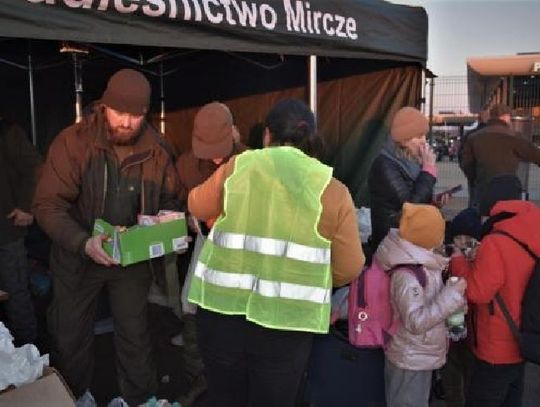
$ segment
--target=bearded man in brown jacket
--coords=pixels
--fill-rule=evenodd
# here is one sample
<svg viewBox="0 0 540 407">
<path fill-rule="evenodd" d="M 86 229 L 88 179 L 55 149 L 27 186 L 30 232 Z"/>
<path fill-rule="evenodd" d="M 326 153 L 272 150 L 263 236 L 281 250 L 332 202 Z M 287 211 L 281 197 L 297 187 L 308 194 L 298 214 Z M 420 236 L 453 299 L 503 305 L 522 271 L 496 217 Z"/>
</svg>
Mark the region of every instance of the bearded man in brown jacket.
<svg viewBox="0 0 540 407">
<path fill-rule="evenodd" d="M 142 74 L 125 68 L 112 76 L 101 99 L 92 112 L 79 123 L 66 128 L 53 141 L 37 188 L 33 206 L 37 220 L 53 242 L 50 262 L 53 274 L 54 298 L 49 313 L 49 326 L 53 339 L 52 361 L 66 379 L 76 397 L 81 397 L 91 385 L 93 366 L 93 332 L 98 294 L 105 287 L 107 291 L 114 323 L 115 343 L 120 392 L 129 405 L 138 405 L 156 393 L 157 383 L 147 319 L 147 297 L 152 278 L 151 263 L 144 262 L 125 267 L 118 265 L 102 248 L 103 235 L 90 237 L 96 217 L 115 225 L 131 226 L 137 223 L 137 214 L 156 214 L 159 209 L 179 210 L 176 172 L 170 157 L 151 128 L 145 121 L 150 99 L 150 84 Z"/>
</svg>

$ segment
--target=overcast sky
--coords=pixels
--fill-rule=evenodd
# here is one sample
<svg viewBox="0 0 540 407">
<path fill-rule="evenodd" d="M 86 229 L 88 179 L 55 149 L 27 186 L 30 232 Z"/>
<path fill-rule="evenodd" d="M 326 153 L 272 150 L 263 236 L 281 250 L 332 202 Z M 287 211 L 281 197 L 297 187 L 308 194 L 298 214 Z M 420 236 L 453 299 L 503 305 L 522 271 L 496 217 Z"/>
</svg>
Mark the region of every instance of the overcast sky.
<svg viewBox="0 0 540 407">
<path fill-rule="evenodd" d="M 540 52 L 540 0 L 390 0 L 394 3 L 422 6 L 427 10 L 429 24 L 428 55 L 428 66 L 437 76 L 458 75 L 466 75 L 466 61 L 467 57 L 512 55 L 522 52 Z"/>
</svg>

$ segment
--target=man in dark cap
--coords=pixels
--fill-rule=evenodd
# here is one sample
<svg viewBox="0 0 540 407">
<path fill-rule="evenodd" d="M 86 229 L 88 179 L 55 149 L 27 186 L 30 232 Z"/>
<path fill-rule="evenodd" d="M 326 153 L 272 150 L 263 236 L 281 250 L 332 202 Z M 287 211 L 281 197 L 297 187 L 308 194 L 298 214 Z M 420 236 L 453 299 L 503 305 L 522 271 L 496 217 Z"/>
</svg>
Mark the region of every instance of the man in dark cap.
<svg viewBox="0 0 540 407">
<path fill-rule="evenodd" d="M 490 118 L 485 127 L 468 137 L 463 147 L 461 166 L 469 182 L 475 190 L 475 195 L 472 200 L 471 205 L 477 208 L 487 187 L 487 183 L 494 177 L 498 175 L 508 174 L 515 175 L 520 162 L 530 162 L 540 165 L 540 150 L 532 142 L 525 139 L 514 132 L 511 127 L 511 109 L 503 104 L 495 104 L 490 110 Z"/>
<path fill-rule="evenodd" d="M 114 225 L 130 226 L 137 223 L 137 214 L 155 215 L 160 209 L 178 210 L 179 206 L 176 171 L 169 155 L 161 145 L 145 120 L 150 100 L 150 84 L 142 74 L 130 69 L 122 69 L 111 77 L 101 99 L 82 121 L 63 130 L 51 144 L 41 177 L 38 183 L 33 206 L 37 221 L 52 240 L 51 269 L 53 273 L 54 297 L 49 312 L 49 325 L 53 341 L 52 362 L 61 372 L 77 398 L 82 396 L 90 387 L 93 370 L 93 329 L 98 295 L 103 288 L 107 290 L 114 322 L 115 344 L 120 392 L 129 405 L 138 405 L 156 393 L 157 383 L 147 319 L 147 297 L 152 277 L 150 261 L 122 267 L 102 249 L 102 241 L 107 237 L 103 235 L 92 237 L 93 224 L 98 217 Z"/>
<path fill-rule="evenodd" d="M 238 142 L 238 131 L 234 123 L 230 109 L 224 103 L 212 102 L 201 107 L 195 116 L 192 135 L 192 149 L 180 155 L 176 163 L 177 170 L 180 181 L 180 191 L 183 200 L 187 200 L 187 196 L 192 189 L 207 180 L 219 167 L 227 162 L 231 156 L 238 154 L 246 150 L 246 146 Z M 184 325 L 182 333 L 184 349 L 183 356 L 183 364 L 189 380 L 189 391 L 178 398 L 183 406 L 191 406 L 206 389 L 206 383 L 203 373 L 203 366 L 196 339 L 194 309 L 184 307 L 183 321 Z M 193 254 L 191 246 L 187 254 L 178 258 L 180 278 L 184 278 Z M 207 230 L 204 224 L 203 229 Z"/>
</svg>

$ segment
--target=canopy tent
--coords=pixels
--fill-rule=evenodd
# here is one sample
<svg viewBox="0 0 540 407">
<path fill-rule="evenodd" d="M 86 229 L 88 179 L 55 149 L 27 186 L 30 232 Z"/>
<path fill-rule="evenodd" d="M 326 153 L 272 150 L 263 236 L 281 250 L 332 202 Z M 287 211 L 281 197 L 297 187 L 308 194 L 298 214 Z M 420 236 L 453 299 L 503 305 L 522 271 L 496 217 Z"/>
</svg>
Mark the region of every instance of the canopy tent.
<svg viewBox="0 0 540 407">
<path fill-rule="evenodd" d="M 244 139 L 253 124 L 263 120 L 268 108 L 276 101 L 288 95 L 307 99 L 308 55 L 318 55 L 317 100 L 320 132 L 329 146 L 328 161 L 335 166 L 335 174 L 349 186 L 358 205 L 366 204 L 365 177 L 373 156 L 383 143 L 389 117 L 402 105 L 419 105 L 421 96 L 422 70 L 426 60 L 427 18 L 423 8 L 394 5 L 380 0 L 249 1 L 225 0 L 5 0 L 0 11 L 0 54 L 0 76 L 6 79 L 0 108 L 28 126 L 31 104 L 28 99 L 34 94 L 39 145 L 44 149 L 54 134 L 74 120 L 74 67 L 84 79 L 76 83 L 78 94 L 85 104 L 98 99 L 111 73 L 123 66 L 134 66 L 146 72 L 153 85 L 153 111 L 158 112 L 163 97 L 166 102 L 166 136 L 179 151 L 189 148 L 192 118 L 198 106 L 213 100 L 225 101 L 231 107 Z M 61 45 L 58 41 L 71 41 L 75 48 L 63 46 L 66 53 L 60 53 Z M 82 45 L 88 49 L 82 54 L 75 52 Z M 34 85 L 29 96 L 28 80 Z"/>
<path fill-rule="evenodd" d="M 530 90 L 523 96 L 515 94 L 517 89 L 514 89 L 513 78 L 517 77 L 534 78 L 540 73 L 540 53 L 525 53 L 507 56 L 483 57 L 472 57 L 467 59 L 468 87 L 468 92 L 470 111 L 477 113 L 494 103 L 506 103 L 514 108 L 514 99 L 518 98 L 525 99 L 533 106 L 538 103 L 538 97 L 533 94 L 535 90 Z"/>
</svg>

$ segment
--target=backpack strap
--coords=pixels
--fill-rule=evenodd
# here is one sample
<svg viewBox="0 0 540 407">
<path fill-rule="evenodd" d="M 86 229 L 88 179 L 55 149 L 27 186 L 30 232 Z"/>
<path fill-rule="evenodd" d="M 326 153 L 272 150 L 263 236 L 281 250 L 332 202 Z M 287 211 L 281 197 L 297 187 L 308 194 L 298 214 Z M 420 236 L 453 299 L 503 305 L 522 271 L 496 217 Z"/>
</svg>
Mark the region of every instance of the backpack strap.
<svg viewBox="0 0 540 407">
<path fill-rule="evenodd" d="M 528 245 L 514 237 L 514 236 L 507 232 L 502 230 L 495 230 L 490 233 L 491 234 L 498 234 L 503 235 L 508 237 L 518 244 L 536 261 L 539 259 L 538 255 L 531 250 Z"/>
<path fill-rule="evenodd" d="M 499 306 L 512 333 L 519 343 L 521 336 L 519 329 L 517 325 L 513 319 L 501 295 L 497 292 L 495 296 L 495 300 Z M 518 244 L 536 261 L 540 258 L 524 243 L 516 238 L 508 232 L 501 230 L 495 230 L 490 233 L 503 235 L 511 239 Z"/>
<path fill-rule="evenodd" d="M 495 299 L 500 308 L 509 327 L 511 331 L 515 338 L 519 344 L 521 337 L 521 335 L 518 328 L 509 311 L 501 295 L 497 292 L 495 296 Z"/>
<path fill-rule="evenodd" d="M 422 288 L 425 288 L 427 284 L 427 277 L 423 265 L 419 264 L 399 264 L 389 269 L 388 273 L 392 274 L 394 272 L 398 269 L 405 269 L 415 276 Z"/>
</svg>

